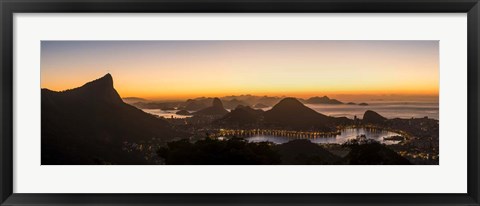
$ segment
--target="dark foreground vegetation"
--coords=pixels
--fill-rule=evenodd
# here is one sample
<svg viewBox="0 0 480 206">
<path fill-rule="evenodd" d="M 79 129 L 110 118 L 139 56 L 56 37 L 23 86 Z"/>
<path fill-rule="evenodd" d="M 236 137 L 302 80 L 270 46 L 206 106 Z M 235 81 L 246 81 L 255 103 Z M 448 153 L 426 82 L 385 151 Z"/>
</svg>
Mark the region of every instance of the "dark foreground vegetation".
<svg viewBox="0 0 480 206">
<path fill-rule="evenodd" d="M 165 164 L 203 165 L 222 165 L 229 164 L 238 165 L 253 164 L 257 165 L 262 164 L 278 164 L 281 162 L 279 154 L 269 146 L 269 143 L 248 143 L 242 139 L 234 138 L 227 141 L 212 140 L 207 138 L 207 139 L 191 143 L 186 140 L 182 140 L 168 143 L 168 147 L 163 147 L 158 150 L 158 156 L 165 158 Z"/>
<path fill-rule="evenodd" d="M 165 164 L 182 165 L 269 165 L 273 164 L 296 165 L 326 165 L 331 164 L 370 165 L 403 165 L 410 164 L 409 161 L 383 145 L 372 141 L 367 143 L 357 142 L 350 142 L 341 146 L 350 151 L 348 155 L 342 158 L 331 153 L 322 147 L 307 140 L 294 140 L 283 144 L 277 145 L 267 142 L 251 143 L 239 138 L 234 138 L 227 140 L 207 139 L 192 143 L 186 140 L 181 140 L 168 143 L 166 147 L 160 148 L 157 152 L 159 156 L 165 159 Z"/>
</svg>

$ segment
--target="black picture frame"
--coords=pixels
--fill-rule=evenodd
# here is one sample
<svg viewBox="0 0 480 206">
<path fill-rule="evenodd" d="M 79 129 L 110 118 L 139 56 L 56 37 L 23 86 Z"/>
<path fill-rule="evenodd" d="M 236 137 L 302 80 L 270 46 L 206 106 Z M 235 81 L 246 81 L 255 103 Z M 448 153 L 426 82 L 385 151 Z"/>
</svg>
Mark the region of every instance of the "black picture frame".
<svg viewBox="0 0 480 206">
<path fill-rule="evenodd" d="M 479 194 L 479 126 L 478 122 L 479 114 L 479 49 L 480 45 L 479 36 L 480 5 L 478 0 L 335 0 L 233 0 L 229 1 L 211 0 L 89 0 L 82 1 L 53 0 L 0 0 L 1 19 L 0 46 L 1 78 L 0 103 L 1 122 L 0 155 L 1 166 L 0 185 L 1 205 L 137 205 L 225 205 L 229 204 L 238 205 L 354 205 L 456 205 L 480 205 Z M 128 13 L 163 12 L 174 13 L 197 12 L 204 12 L 223 13 L 228 12 L 253 13 L 257 12 L 278 13 L 295 13 L 318 12 L 341 13 L 453 13 L 467 13 L 468 35 L 468 189 L 466 194 L 25 194 L 13 193 L 13 112 L 13 14 L 18 13 L 70 13 L 74 12 L 109 13 L 124 12 Z"/>
</svg>

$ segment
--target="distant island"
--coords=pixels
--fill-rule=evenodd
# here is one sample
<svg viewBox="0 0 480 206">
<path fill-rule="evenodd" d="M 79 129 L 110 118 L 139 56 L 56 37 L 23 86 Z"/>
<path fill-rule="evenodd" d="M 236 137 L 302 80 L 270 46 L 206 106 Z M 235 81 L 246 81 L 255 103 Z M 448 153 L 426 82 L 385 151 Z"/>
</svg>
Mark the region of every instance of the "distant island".
<svg viewBox="0 0 480 206">
<path fill-rule="evenodd" d="M 343 102 L 341 102 L 335 99 L 330 99 L 330 98 L 326 96 L 320 97 L 316 96 L 318 97 L 312 97 L 306 100 L 305 103 L 310 104 L 343 104 Z"/>
<path fill-rule="evenodd" d="M 191 113 L 185 110 L 178 110 L 180 111 L 176 112 L 176 114 L 181 115 L 191 115 Z"/>
<path fill-rule="evenodd" d="M 125 97 L 121 99 L 123 100 L 123 101 L 127 103 L 143 102 L 149 101 L 147 99 L 136 97 Z"/>
</svg>

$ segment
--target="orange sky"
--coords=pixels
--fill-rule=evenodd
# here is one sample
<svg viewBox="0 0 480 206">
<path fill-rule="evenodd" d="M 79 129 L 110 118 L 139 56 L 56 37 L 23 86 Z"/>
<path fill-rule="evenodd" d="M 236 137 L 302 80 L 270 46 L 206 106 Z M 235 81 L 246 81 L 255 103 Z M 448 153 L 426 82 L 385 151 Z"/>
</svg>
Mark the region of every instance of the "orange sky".
<svg viewBox="0 0 480 206">
<path fill-rule="evenodd" d="M 76 87 L 109 73 L 113 75 L 115 87 L 122 97 L 134 96 L 150 99 L 183 99 L 204 96 L 219 96 L 249 94 L 258 95 L 309 97 L 314 96 L 344 94 L 373 94 L 430 95 L 437 96 L 439 91 L 439 72 L 438 41 L 302 41 L 42 41 L 41 52 L 41 87 L 56 90 L 63 90 Z"/>
</svg>

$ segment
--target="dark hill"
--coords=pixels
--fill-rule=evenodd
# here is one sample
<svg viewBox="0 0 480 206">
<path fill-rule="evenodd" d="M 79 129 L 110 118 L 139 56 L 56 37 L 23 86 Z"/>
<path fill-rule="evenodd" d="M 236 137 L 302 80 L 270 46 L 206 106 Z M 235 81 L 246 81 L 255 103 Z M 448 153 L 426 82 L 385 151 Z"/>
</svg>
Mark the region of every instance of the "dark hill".
<svg viewBox="0 0 480 206">
<path fill-rule="evenodd" d="M 176 114 L 181 115 L 190 115 L 190 112 L 189 112 L 185 110 L 181 110 L 177 112 L 176 113 Z"/>
<path fill-rule="evenodd" d="M 41 95 L 41 104 L 42 164 L 94 164 L 98 163 L 127 164 L 138 164 L 147 163 L 141 156 L 122 152 L 122 141 L 137 142 L 155 137 L 167 140 L 177 135 L 171 129 L 169 124 L 164 120 L 157 118 L 123 102 L 119 95 L 113 87 L 112 75 L 108 74 L 103 77 L 88 83 L 78 88 L 57 92 L 42 88 Z"/>
<path fill-rule="evenodd" d="M 261 103 L 258 103 L 254 105 L 254 108 L 262 109 L 265 108 L 270 107 L 266 105 Z"/>
<path fill-rule="evenodd" d="M 411 163 L 405 158 L 401 156 L 392 150 L 379 143 L 369 143 L 365 144 L 352 144 L 347 146 L 351 150 L 348 155 L 344 159 L 345 163 L 351 165 L 410 165 Z"/>
<path fill-rule="evenodd" d="M 233 138 L 223 141 L 211 139 L 207 138 L 207 139 L 197 141 L 193 144 L 187 140 L 181 140 L 167 143 L 167 147 L 158 148 L 157 154 L 165 159 L 165 164 L 176 165 L 276 165 L 280 164 L 280 159 L 278 153 L 271 148 L 268 143 L 250 143 L 245 140 L 237 138 Z"/>
<path fill-rule="evenodd" d="M 67 95 L 72 98 L 94 99 L 95 101 L 99 101 L 103 103 L 120 104 L 124 102 L 119 95 L 113 87 L 113 78 L 109 73 L 104 76 L 96 80 L 87 83 L 80 87 L 74 89 L 70 89 L 56 94 L 60 94 Z"/>
<path fill-rule="evenodd" d="M 188 99 L 181 108 L 182 110 L 193 111 L 197 111 L 205 108 L 209 106 L 205 104 L 201 101 L 193 99 Z"/>
<path fill-rule="evenodd" d="M 304 139 L 300 139 L 296 140 L 293 140 L 289 142 L 276 146 L 276 149 L 280 155 L 282 164 L 291 165 L 309 165 L 316 164 L 320 165 L 331 164 L 337 164 L 341 163 L 341 158 L 334 155 L 316 144 L 312 143 L 308 140 Z"/>
<path fill-rule="evenodd" d="M 242 105 L 243 106 L 248 106 L 248 103 L 245 102 L 237 99 L 235 97 L 234 99 L 228 100 L 223 100 L 224 106 L 227 109 L 234 109 L 238 106 Z"/>
<path fill-rule="evenodd" d="M 297 130 L 313 129 L 318 130 L 330 131 L 336 122 L 335 118 L 329 117 L 325 115 L 318 113 L 302 104 L 301 102 L 294 98 L 284 98 L 270 110 L 265 112 L 264 116 L 264 120 L 267 125 Z"/>
<path fill-rule="evenodd" d="M 199 115 L 216 116 L 222 116 L 227 114 L 228 112 L 223 106 L 223 105 L 222 101 L 218 98 L 214 98 L 212 104 L 212 106 L 206 108 L 193 113 L 191 114 L 195 115 Z"/>
<path fill-rule="evenodd" d="M 263 113 L 265 113 L 261 110 L 255 110 L 248 106 L 240 106 L 230 112 L 220 119 L 215 122 L 215 123 L 220 124 L 227 126 L 239 126 L 254 125 L 258 123 L 261 119 Z"/>
<path fill-rule="evenodd" d="M 380 124 L 384 123 L 387 119 L 379 114 L 373 111 L 369 110 L 367 110 L 364 114 L 363 119 L 363 123 Z"/>
<path fill-rule="evenodd" d="M 305 103 L 310 104 L 343 104 L 343 103 L 335 99 L 330 99 L 330 98 L 326 96 L 320 97 L 316 96 L 318 97 L 312 97 L 306 100 Z"/>
<path fill-rule="evenodd" d="M 262 104 L 268 106 L 272 106 L 278 103 L 281 99 L 277 97 L 272 97 L 264 96 L 260 98 L 259 98 L 257 102 L 257 103 Z"/>
</svg>

